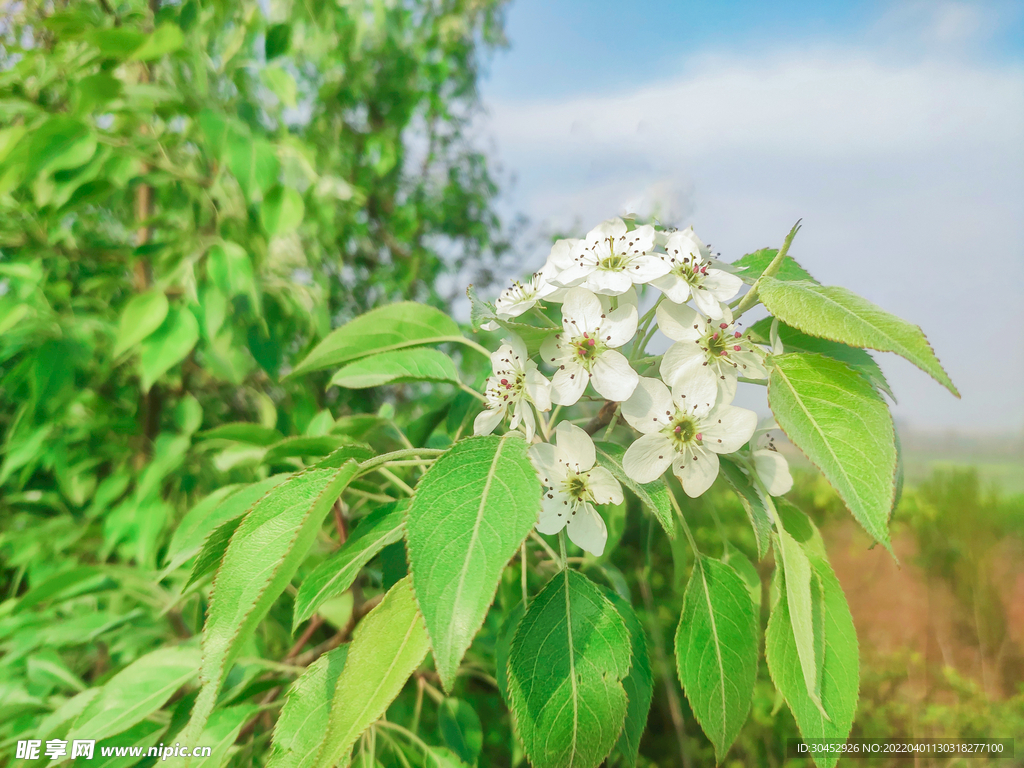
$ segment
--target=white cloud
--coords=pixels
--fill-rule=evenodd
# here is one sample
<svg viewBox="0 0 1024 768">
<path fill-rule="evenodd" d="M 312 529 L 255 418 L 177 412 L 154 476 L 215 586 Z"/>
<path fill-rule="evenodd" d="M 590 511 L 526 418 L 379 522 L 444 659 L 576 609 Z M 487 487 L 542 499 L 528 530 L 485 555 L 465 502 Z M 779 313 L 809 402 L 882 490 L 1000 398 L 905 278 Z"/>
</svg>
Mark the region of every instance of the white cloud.
<svg viewBox="0 0 1024 768">
<path fill-rule="evenodd" d="M 1018 65 L 970 64 L 964 57 L 920 56 L 909 62 L 885 49 L 819 47 L 784 51 L 759 59 L 706 54 L 690 60 L 681 78 L 644 85 L 629 93 L 531 102 L 491 101 L 488 126 L 503 164 L 519 177 L 511 202 L 544 229 L 581 228 L 627 208 L 658 212 L 666 222 L 693 224 L 727 258 L 779 241 L 797 217 L 806 220 L 794 252 L 821 281 L 846 285 L 893 311 L 922 324 L 965 395 L 960 403 L 908 366 L 884 362 L 902 399 L 896 415 L 919 425 L 936 424 L 976 428 L 1019 429 L 1024 420 L 1024 373 L 1021 289 L 1024 285 L 1024 70 Z M 948 47 L 978 33 L 986 21 L 967 6 L 944 3 L 921 24 L 919 4 L 909 3 L 878 23 L 877 39 L 892 39 L 902 26 L 917 24 L 916 45 Z"/>
</svg>

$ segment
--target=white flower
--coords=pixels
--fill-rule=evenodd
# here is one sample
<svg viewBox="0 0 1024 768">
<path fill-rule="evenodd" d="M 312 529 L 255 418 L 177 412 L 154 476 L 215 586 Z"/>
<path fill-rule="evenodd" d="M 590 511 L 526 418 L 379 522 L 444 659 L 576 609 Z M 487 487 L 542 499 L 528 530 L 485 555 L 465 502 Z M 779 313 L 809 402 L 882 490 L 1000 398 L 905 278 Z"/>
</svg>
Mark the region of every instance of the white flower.
<svg viewBox="0 0 1024 768">
<path fill-rule="evenodd" d="M 726 320 L 710 322 L 688 306 L 664 302 L 656 312 L 660 331 L 675 342 L 662 357 L 660 372 L 665 382 L 672 386 L 681 378 L 689 380 L 703 378 L 720 384 L 730 402 L 735 395 L 738 375 L 753 378 L 766 378 L 767 373 L 759 353 L 753 342 Z"/>
<path fill-rule="evenodd" d="M 603 302 L 593 293 L 583 288 L 573 288 L 566 293 L 562 307 L 563 331 L 548 338 L 540 348 L 543 359 L 559 367 L 552 380 L 553 402 L 567 406 L 577 403 L 591 379 L 598 393 L 609 400 L 622 401 L 631 396 L 639 376 L 630 366 L 626 358 L 614 349 L 627 343 L 636 333 L 638 321 L 636 305 L 627 303 L 612 310 L 608 299 Z"/>
<path fill-rule="evenodd" d="M 490 434 L 505 417 L 511 406 L 512 412 L 510 428 L 515 429 L 522 425 L 527 439 L 532 441 L 536 427 L 535 418 L 531 407 L 531 403 L 540 411 L 551 410 L 551 384 L 539 371 L 536 363 L 529 357 L 523 341 L 514 335 L 502 344 L 491 356 L 493 376 L 488 378 L 485 393 L 488 407 L 476 417 L 474 424 L 474 435 Z"/>
<path fill-rule="evenodd" d="M 585 550 L 599 557 L 603 553 L 607 538 L 607 530 L 603 520 L 594 508 L 592 504 L 620 504 L 623 500 L 623 493 L 619 484 L 607 469 L 595 466 L 595 448 L 591 438 L 585 431 L 563 420 L 556 428 L 556 444 L 539 443 L 530 447 L 530 457 L 540 476 L 545 487 L 537 530 L 545 534 L 554 534 L 566 527 L 570 540 Z"/>
<path fill-rule="evenodd" d="M 751 438 L 758 420 L 754 412 L 729 405 L 727 400 L 714 405 L 706 398 L 695 398 L 685 379 L 670 391 L 657 379 L 641 377 L 633 396 L 622 405 L 622 413 L 626 421 L 643 434 L 627 450 L 623 459 L 623 467 L 627 474 L 637 482 L 644 483 L 657 480 L 670 465 L 690 498 L 700 496 L 712 485 L 719 472 L 718 454 L 732 453 L 740 448 Z M 697 380 L 697 388 L 704 385 Z"/>
<path fill-rule="evenodd" d="M 560 289 L 548 282 L 542 270 L 535 273 L 524 282 L 517 281 L 513 282 L 512 286 L 502 291 L 495 303 L 495 312 L 500 319 L 507 320 L 520 316 L 535 306 L 541 300 L 546 298 Z"/>
<path fill-rule="evenodd" d="M 773 440 L 768 434 L 770 430 L 777 429 L 778 425 L 772 417 L 768 417 L 760 422 L 752 438 L 752 444 L 756 446 L 753 452 L 754 468 L 758 476 L 770 495 L 775 496 L 780 496 L 790 491 L 793 485 L 793 480 L 785 457 L 778 453 Z"/>
<path fill-rule="evenodd" d="M 664 257 L 670 268 L 669 273 L 650 281 L 652 285 L 662 291 L 670 301 L 680 304 L 686 303 L 691 296 L 702 312 L 715 319 L 721 319 L 723 315 L 722 303 L 730 300 L 736 295 L 743 283 L 739 277 L 711 266 L 710 251 L 690 228 L 685 230 L 673 232 L 667 237 L 665 245 L 666 253 Z"/>
<path fill-rule="evenodd" d="M 611 219 L 595 227 L 572 250 L 572 263 L 554 278 L 555 282 L 566 287 L 582 286 L 598 294 L 617 295 L 627 292 L 634 284 L 643 284 L 668 273 L 669 265 L 660 255 L 654 253 L 655 229 L 649 225 L 643 225 L 629 232 L 622 219 Z"/>
</svg>

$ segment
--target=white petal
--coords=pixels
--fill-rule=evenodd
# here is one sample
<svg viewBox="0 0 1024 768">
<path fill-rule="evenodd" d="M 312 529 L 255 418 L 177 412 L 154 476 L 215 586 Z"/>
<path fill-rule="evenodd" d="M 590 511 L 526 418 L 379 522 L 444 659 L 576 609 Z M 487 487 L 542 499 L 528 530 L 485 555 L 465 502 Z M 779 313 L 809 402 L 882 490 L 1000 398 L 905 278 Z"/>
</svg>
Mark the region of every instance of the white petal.
<svg viewBox="0 0 1024 768">
<path fill-rule="evenodd" d="M 615 300 L 618 308 L 630 305 L 637 309 L 638 305 L 638 299 L 635 287 L 631 285 L 627 291 L 617 296 Z M 608 296 L 598 296 L 603 308 L 606 314 L 612 310 L 611 304 L 612 298 Z"/>
<path fill-rule="evenodd" d="M 567 470 L 564 455 L 558 447 L 550 443 L 537 443 L 529 447 L 529 457 L 546 488 L 557 487 L 567 477 Z"/>
<path fill-rule="evenodd" d="M 705 448 L 720 454 L 731 453 L 737 450 L 751 439 L 757 424 L 757 415 L 753 411 L 729 405 L 719 405 L 710 412 L 702 422 L 703 441 Z"/>
<path fill-rule="evenodd" d="M 687 256 L 701 257 L 703 244 L 690 227 L 684 230 L 679 230 L 671 234 L 666 241 L 665 249 L 668 254 L 680 261 Z"/>
<path fill-rule="evenodd" d="M 663 303 L 658 308 L 656 313 L 659 329 L 669 338 L 675 341 L 692 341 L 698 339 L 704 332 L 706 328 L 706 321 L 698 315 L 696 311 L 684 304 Z"/>
<path fill-rule="evenodd" d="M 793 479 L 790 473 L 786 459 L 776 451 L 763 449 L 753 451 L 755 470 L 771 496 L 779 496 L 789 492 L 793 486 Z"/>
<path fill-rule="evenodd" d="M 552 402 L 565 406 L 574 405 L 582 395 L 589 380 L 589 376 L 586 370 L 580 365 L 568 360 L 555 374 L 552 380 Z"/>
<path fill-rule="evenodd" d="M 526 392 L 538 409 L 543 412 L 551 409 L 551 382 L 545 377 L 540 372 L 533 361 L 529 361 L 525 378 Z"/>
<path fill-rule="evenodd" d="M 503 343 L 490 357 L 493 373 L 497 376 L 506 374 L 512 370 L 511 366 L 514 355 L 512 347 L 508 343 Z"/>
<path fill-rule="evenodd" d="M 594 364 L 592 382 L 597 392 L 607 399 L 617 401 L 624 401 L 632 395 L 636 387 L 639 377 L 622 354 L 614 350 L 606 350 L 599 355 Z"/>
<path fill-rule="evenodd" d="M 655 378 L 639 377 L 637 386 L 631 397 L 622 404 L 621 412 L 626 421 L 641 433 L 646 434 L 659 432 L 663 426 L 667 425 L 674 410 L 671 394 L 666 386 Z"/>
<path fill-rule="evenodd" d="M 651 482 L 659 478 L 672 463 L 677 455 L 670 440 L 661 432 L 653 434 L 645 434 L 632 443 L 626 451 L 623 460 L 623 468 L 627 475 L 635 481 L 641 483 Z"/>
<path fill-rule="evenodd" d="M 486 435 L 491 434 L 500 423 L 504 417 L 506 409 L 502 408 L 498 410 L 493 410 L 487 409 L 478 414 L 474 421 L 474 435 Z"/>
<path fill-rule="evenodd" d="M 564 334 L 552 334 L 543 341 L 540 349 L 541 359 L 545 362 L 558 365 L 558 360 L 563 356 L 560 337 Z"/>
<path fill-rule="evenodd" d="M 627 240 L 632 240 L 632 245 L 630 250 L 638 250 L 644 252 L 650 251 L 654 248 L 656 231 L 652 225 L 640 225 L 627 235 Z"/>
<path fill-rule="evenodd" d="M 598 504 L 617 504 L 622 503 L 624 497 L 620 484 L 610 472 L 603 467 L 595 467 L 590 471 L 588 481 L 590 490 Z"/>
<path fill-rule="evenodd" d="M 603 311 L 600 302 L 592 292 L 584 288 L 574 288 L 567 292 L 562 306 L 563 326 L 567 332 L 574 337 L 579 336 L 585 332 L 590 333 L 601 325 Z"/>
<path fill-rule="evenodd" d="M 716 378 L 714 372 L 708 370 L 706 354 L 697 341 L 686 340 L 672 344 L 663 356 L 660 365 L 660 372 L 663 379 L 671 387 L 680 376 L 692 376 L 692 370 L 696 368 L 702 368 L 711 375 L 712 379 Z"/>
<path fill-rule="evenodd" d="M 723 317 L 723 310 L 720 302 L 707 290 L 702 285 L 696 287 L 693 293 L 693 299 L 698 308 L 712 319 L 719 320 Z"/>
<path fill-rule="evenodd" d="M 658 255 L 650 254 L 646 256 L 636 258 L 633 263 L 626 271 L 634 284 L 643 284 L 667 275 L 670 269 L 670 263 Z"/>
<path fill-rule="evenodd" d="M 628 231 L 625 222 L 620 218 L 613 218 L 605 221 L 595 227 L 587 233 L 586 240 L 589 243 L 604 241 L 606 238 L 611 237 L 616 241 Z"/>
<path fill-rule="evenodd" d="M 540 270 L 542 275 L 549 280 L 556 270 L 564 270 L 571 266 L 573 262 L 573 249 L 580 241 L 573 239 L 559 239 L 553 244 L 546 263 L 544 267 Z"/>
<path fill-rule="evenodd" d="M 571 513 L 567 527 L 567 531 L 569 538 L 572 542 L 586 551 L 596 556 L 603 554 L 607 538 L 607 528 L 602 518 L 588 502 L 578 505 L 575 515 Z"/>
<path fill-rule="evenodd" d="M 616 348 L 626 344 L 636 334 L 638 323 L 638 317 L 637 308 L 633 305 L 624 305 L 606 313 L 599 330 L 600 337 L 605 346 Z"/>
<path fill-rule="evenodd" d="M 726 405 L 732 402 L 736 394 L 738 381 L 735 369 L 729 368 L 720 376 L 718 382 L 718 396 L 717 403 Z"/>
<path fill-rule="evenodd" d="M 664 293 L 668 300 L 677 304 L 683 304 L 689 300 L 690 294 L 689 284 L 678 275 L 668 274 L 651 281 L 650 284 Z"/>
<path fill-rule="evenodd" d="M 526 363 L 529 359 L 529 355 L 525 344 L 521 338 L 515 334 L 511 334 L 510 337 L 504 340 L 505 344 L 509 345 L 514 360 L 518 361 L 518 367 L 523 370 L 526 366 Z"/>
<path fill-rule="evenodd" d="M 577 473 L 589 470 L 593 467 L 596 459 L 595 448 L 592 438 L 582 429 L 565 420 L 556 425 L 556 439 L 557 445 L 569 467 Z"/>
<path fill-rule="evenodd" d="M 565 269 L 561 270 L 550 278 L 551 283 L 557 287 L 565 288 L 569 288 L 580 285 L 589 275 L 596 268 L 592 265 L 586 266 L 574 263 Z"/>
<path fill-rule="evenodd" d="M 599 268 L 590 274 L 584 284 L 588 288 L 597 294 L 610 295 L 618 295 L 623 293 L 633 286 L 633 281 L 622 271 L 601 269 Z"/>
<path fill-rule="evenodd" d="M 715 403 L 718 395 L 718 384 L 713 371 L 708 366 L 698 363 L 679 368 L 673 381 L 672 390 L 672 399 L 681 410 L 689 414 L 700 415 L 708 413 Z"/>
<path fill-rule="evenodd" d="M 692 498 L 698 497 L 709 489 L 718 475 L 719 467 L 718 455 L 699 449 L 691 455 L 682 456 L 673 463 L 673 471 L 679 479 L 685 492 Z"/>
<path fill-rule="evenodd" d="M 571 515 L 571 500 L 567 495 L 559 491 L 545 489 L 543 496 L 539 520 L 536 527 L 539 532 L 549 535 L 557 533 L 565 527 Z"/>
<path fill-rule="evenodd" d="M 523 425 L 526 439 L 528 442 L 532 442 L 536 428 L 536 423 L 533 409 L 527 403 L 520 401 L 516 407 L 516 415 Z"/>
<path fill-rule="evenodd" d="M 715 299 L 722 302 L 726 302 L 732 299 L 738 292 L 743 283 L 741 279 L 737 276 L 721 270 L 713 269 L 709 269 L 706 277 L 703 283 L 704 287 L 710 292 Z"/>
</svg>

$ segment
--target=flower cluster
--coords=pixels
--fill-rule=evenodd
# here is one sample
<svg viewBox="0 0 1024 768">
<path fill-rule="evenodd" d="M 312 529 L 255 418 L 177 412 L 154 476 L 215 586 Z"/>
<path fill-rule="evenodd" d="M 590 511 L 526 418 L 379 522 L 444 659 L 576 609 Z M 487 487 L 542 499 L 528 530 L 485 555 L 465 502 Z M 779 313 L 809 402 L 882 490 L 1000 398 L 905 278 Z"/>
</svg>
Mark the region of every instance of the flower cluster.
<svg viewBox="0 0 1024 768">
<path fill-rule="evenodd" d="M 615 411 L 639 434 L 623 455 L 623 471 L 637 483 L 653 482 L 670 468 L 689 497 L 707 492 L 719 473 L 719 455 L 735 454 L 762 492 L 780 496 L 793 485 L 787 464 L 766 435 L 776 426 L 772 420 L 759 424 L 753 411 L 732 405 L 739 381 L 766 379 L 765 351 L 736 325 L 729 304 L 738 294 L 743 282 L 715 257 L 691 229 L 666 231 L 613 219 L 596 226 L 583 239 L 556 241 L 545 265 L 526 282 L 516 282 L 498 296 L 488 328 L 510 332 L 491 358 L 493 373 L 486 382 L 486 409 L 475 419 L 475 434 L 489 434 L 509 415 L 511 429 L 521 429 L 532 443 L 530 456 L 545 485 L 538 531 L 549 535 L 565 529 L 570 539 L 589 553 L 602 554 L 607 537 L 605 524 L 593 505 L 622 503 L 622 489 L 608 470 L 596 464 L 592 436 L 569 420 L 549 424 L 545 413 L 575 405 L 584 398 L 615 403 Z M 560 328 L 552 327 L 533 359 L 521 338 L 510 331 L 533 316 L 551 324 L 546 308 L 560 303 Z M 656 329 L 673 342 L 663 356 L 646 356 L 646 348 Z M 649 288 L 657 291 L 652 306 L 641 316 L 640 301 Z"/>
</svg>

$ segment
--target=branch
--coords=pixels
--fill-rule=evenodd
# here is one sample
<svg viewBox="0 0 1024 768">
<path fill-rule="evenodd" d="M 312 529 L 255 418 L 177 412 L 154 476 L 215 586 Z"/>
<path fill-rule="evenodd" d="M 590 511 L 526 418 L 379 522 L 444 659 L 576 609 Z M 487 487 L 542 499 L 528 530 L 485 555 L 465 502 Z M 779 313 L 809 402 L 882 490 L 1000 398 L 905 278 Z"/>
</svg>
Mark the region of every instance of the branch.
<svg viewBox="0 0 1024 768">
<path fill-rule="evenodd" d="M 614 401 L 606 400 L 597 415 L 584 427 L 584 431 L 592 436 L 602 429 L 608 426 L 615 415 L 619 403 Z"/>
</svg>

